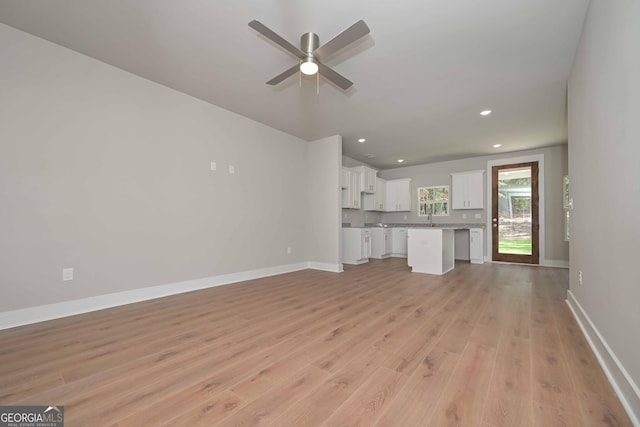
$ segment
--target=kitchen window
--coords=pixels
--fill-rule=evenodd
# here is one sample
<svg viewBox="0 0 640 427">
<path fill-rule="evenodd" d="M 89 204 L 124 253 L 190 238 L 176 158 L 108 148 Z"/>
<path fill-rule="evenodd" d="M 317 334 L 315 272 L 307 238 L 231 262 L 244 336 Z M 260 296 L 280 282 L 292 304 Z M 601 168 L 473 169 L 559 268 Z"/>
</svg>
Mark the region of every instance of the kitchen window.
<svg viewBox="0 0 640 427">
<path fill-rule="evenodd" d="M 449 216 L 449 185 L 445 186 L 418 187 L 418 216 L 428 216 L 431 214 L 434 216 Z"/>
</svg>

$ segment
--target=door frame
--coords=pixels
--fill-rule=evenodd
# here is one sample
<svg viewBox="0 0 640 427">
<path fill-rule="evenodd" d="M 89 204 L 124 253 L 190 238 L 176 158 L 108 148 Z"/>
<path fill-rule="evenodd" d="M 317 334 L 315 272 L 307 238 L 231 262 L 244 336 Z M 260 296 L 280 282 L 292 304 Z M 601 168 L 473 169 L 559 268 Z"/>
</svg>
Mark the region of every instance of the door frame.
<svg viewBox="0 0 640 427">
<path fill-rule="evenodd" d="M 538 190 L 539 202 L 538 206 L 539 232 L 539 261 L 537 265 L 545 265 L 546 258 L 545 253 L 545 184 L 544 179 L 545 175 L 544 158 L 544 154 L 536 154 L 527 156 L 509 157 L 487 161 L 486 180 L 486 206 L 485 210 L 486 216 L 486 242 L 485 251 L 487 261 L 493 262 L 493 254 L 492 250 L 493 246 L 492 219 L 493 194 L 492 187 L 492 174 L 493 166 L 500 166 L 512 164 L 523 163 L 538 162 L 538 168 L 539 172 L 538 181 Z"/>
<path fill-rule="evenodd" d="M 531 255 L 511 254 L 500 254 L 498 246 L 494 238 L 492 245 L 492 256 L 500 261 L 514 263 L 525 263 L 539 265 L 539 201 L 538 180 L 540 175 L 538 162 L 528 162 L 526 163 L 520 163 L 504 165 L 497 165 L 492 167 L 492 192 L 494 196 L 499 190 L 499 172 L 502 167 L 506 170 L 513 168 L 530 168 L 531 172 L 531 213 L 532 251 Z M 492 239 L 499 235 L 499 229 L 500 225 L 498 219 L 498 201 L 493 198 L 492 213 Z"/>
</svg>

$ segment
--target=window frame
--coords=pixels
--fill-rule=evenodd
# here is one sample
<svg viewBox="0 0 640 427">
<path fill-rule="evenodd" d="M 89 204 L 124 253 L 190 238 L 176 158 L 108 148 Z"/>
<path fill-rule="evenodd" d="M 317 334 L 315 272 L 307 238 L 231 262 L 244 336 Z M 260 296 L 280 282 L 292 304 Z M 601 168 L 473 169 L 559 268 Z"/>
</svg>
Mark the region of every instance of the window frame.
<svg viewBox="0 0 640 427">
<path fill-rule="evenodd" d="M 441 217 L 450 216 L 450 185 L 437 185 L 435 186 L 423 186 L 417 188 L 417 193 L 418 203 L 417 216 L 422 217 L 429 217 L 429 212 L 433 212 L 433 205 L 440 204 L 444 206 L 445 213 L 432 213 L 432 216 L 436 217 Z M 428 198 L 430 189 L 446 189 L 446 199 L 439 199 L 437 200 Z M 421 193 L 425 193 L 427 197 L 421 197 Z M 423 204 L 425 208 L 423 212 L 422 208 Z"/>
</svg>

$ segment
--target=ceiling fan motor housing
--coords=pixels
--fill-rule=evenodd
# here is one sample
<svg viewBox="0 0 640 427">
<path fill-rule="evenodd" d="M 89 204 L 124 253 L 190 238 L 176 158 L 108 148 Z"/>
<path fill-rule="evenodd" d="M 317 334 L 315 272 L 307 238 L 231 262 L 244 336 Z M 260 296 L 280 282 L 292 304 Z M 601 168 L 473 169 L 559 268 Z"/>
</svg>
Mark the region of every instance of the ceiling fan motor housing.
<svg viewBox="0 0 640 427">
<path fill-rule="evenodd" d="M 306 53 L 309 57 L 313 57 L 312 53 L 319 47 L 319 39 L 318 35 L 312 32 L 307 32 L 309 33 L 304 33 L 301 37 L 301 50 Z"/>
</svg>

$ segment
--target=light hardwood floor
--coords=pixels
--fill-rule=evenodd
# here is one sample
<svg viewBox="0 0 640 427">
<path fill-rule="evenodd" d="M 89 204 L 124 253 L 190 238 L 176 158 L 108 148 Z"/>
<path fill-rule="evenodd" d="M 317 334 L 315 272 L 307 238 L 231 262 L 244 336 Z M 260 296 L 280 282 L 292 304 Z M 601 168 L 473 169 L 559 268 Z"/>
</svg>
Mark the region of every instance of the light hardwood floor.
<svg viewBox="0 0 640 427">
<path fill-rule="evenodd" d="M 386 426 L 390 427 L 451 426 L 631 426 L 630 422 L 564 302 L 568 280 L 567 270 L 510 265 L 460 263 L 445 277 L 410 273 L 405 260 L 392 259 L 346 268 L 342 275 L 308 270 L 189 293 L 0 332 L 0 404 L 64 404 L 66 426 L 303 426 Z"/>
</svg>

